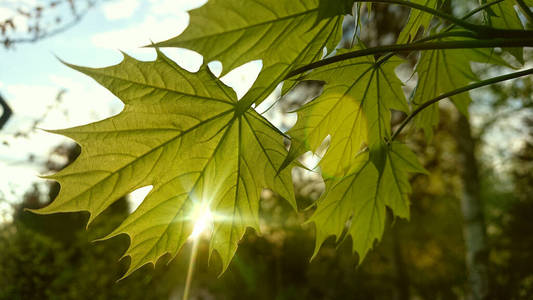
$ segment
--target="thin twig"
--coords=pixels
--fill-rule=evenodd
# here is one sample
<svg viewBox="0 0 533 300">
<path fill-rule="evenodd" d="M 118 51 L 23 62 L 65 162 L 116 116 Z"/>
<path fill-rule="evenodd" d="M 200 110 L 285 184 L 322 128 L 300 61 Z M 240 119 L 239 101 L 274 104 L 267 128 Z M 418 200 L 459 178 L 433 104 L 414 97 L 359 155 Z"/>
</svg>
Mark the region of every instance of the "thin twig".
<svg viewBox="0 0 533 300">
<path fill-rule="evenodd" d="M 504 81 L 517 78 L 528 75 L 533 74 L 533 68 L 525 70 L 495 77 L 465 86 L 443 94 L 428 101 L 424 103 L 407 116 L 394 133 L 391 138 L 391 141 L 395 139 L 408 123 L 419 113 L 426 108 L 438 102 L 443 99 L 451 97 L 458 94 L 478 88 L 493 84 Z"/>
<path fill-rule="evenodd" d="M 73 19 L 69 22 L 54 30 L 48 32 L 44 32 L 36 35 L 32 37 L 24 38 L 19 38 L 11 39 L 7 37 L 1 40 L 0 39 L 0 43 L 4 45 L 7 48 L 14 44 L 29 43 L 33 43 L 43 39 L 51 37 L 59 34 L 64 32 L 78 24 L 88 13 L 94 6 L 94 2 L 89 2 L 89 5 L 85 9 L 80 12 L 75 14 Z"/>
</svg>

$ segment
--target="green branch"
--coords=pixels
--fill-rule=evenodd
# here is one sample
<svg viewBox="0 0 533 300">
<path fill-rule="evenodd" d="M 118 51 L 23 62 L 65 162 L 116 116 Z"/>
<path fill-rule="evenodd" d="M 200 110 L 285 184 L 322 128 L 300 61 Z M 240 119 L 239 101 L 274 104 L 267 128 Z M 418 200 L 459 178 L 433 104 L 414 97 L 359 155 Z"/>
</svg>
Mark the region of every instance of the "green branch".
<svg viewBox="0 0 533 300">
<path fill-rule="evenodd" d="M 458 94 L 482 87 L 494 84 L 500 82 L 508 80 L 517 78 L 528 75 L 533 74 L 533 68 L 525 70 L 495 77 L 475 83 L 465 86 L 443 94 L 428 101 L 424 103 L 407 116 L 394 133 L 391 138 L 391 141 L 395 139 L 408 123 L 419 113 L 426 108 L 438 102 L 443 99 L 451 97 Z"/>
<path fill-rule="evenodd" d="M 424 50 L 449 49 L 491 48 L 498 47 L 533 47 L 533 37 L 528 38 L 512 39 L 501 39 L 503 38 L 488 40 L 474 40 L 448 41 L 432 42 L 401 44 L 374 47 L 346 53 L 323 59 L 296 69 L 290 72 L 285 79 L 287 79 L 299 74 L 324 66 L 346 60 L 359 57 L 371 55 L 382 54 L 391 52 L 398 53 L 398 52 Z"/>
</svg>

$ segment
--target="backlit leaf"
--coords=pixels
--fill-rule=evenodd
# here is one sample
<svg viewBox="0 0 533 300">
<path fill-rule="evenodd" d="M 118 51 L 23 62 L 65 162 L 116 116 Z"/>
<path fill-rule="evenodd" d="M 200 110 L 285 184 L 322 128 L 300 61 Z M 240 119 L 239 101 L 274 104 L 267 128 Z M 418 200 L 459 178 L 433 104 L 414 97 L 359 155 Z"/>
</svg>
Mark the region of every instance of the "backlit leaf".
<svg viewBox="0 0 533 300">
<path fill-rule="evenodd" d="M 368 153 L 362 153 L 353 160 L 353 165 L 348 175 L 339 179 L 331 179 L 326 181 L 326 190 L 317 202 L 317 209 L 309 221 L 315 223 L 316 237 L 315 256 L 325 239 L 332 235 L 336 236 L 338 241 L 347 225 L 347 235 L 351 235 L 353 246 L 353 251 L 358 252 L 361 262 L 372 247 L 375 241 L 379 241 L 384 231 L 386 216 L 386 207 L 390 208 L 394 215 L 404 218 L 409 218 L 409 203 L 408 196 L 411 190 L 408 178 L 409 173 L 414 172 L 424 173 L 426 172 L 420 165 L 416 157 L 405 145 L 398 143 L 393 143 L 389 145 L 382 145 L 386 157 L 384 170 L 380 173 L 370 161 Z"/>
<path fill-rule="evenodd" d="M 319 13 L 319 0 L 300 0 L 292 1 L 270 0 L 259 0 L 255 1 L 245 0 L 230 1 L 224 0 L 210 0 L 207 4 L 191 12 L 191 19 L 190 24 L 184 32 L 178 36 L 156 44 L 160 47 L 180 47 L 194 50 L 203 55 L 205 61 L 220 60 L 223 66 L 222 75 L 246 62 L 261 59 L 263 64 L 263 69 L 251 90 L 242 101 L 259 104 L 291 70 L 321 58 L 323 54 L 323 48 L 333 49 L 340 39 L 343 16 L 335 16 L 317 21 Z"/>
<path fill-rule="evenodd" d="M 321 80 L 327 82 L 320 96 L 302 107 L 298 112 L 298 119 L 296 124 L 288 133 L 292 139 L 292 143 L 288 161 L 308 150 L 315 151 L 329 134 L 331 138 L 328 149 L 321 162 L 321 168 L 324 176 L 343 176 L 352 166 L 355 155 L 367 145 L 371 148 L 378 146 L 386 139 L 390 137 L 390 110 L 394 109 L 407 112 L 408 108 L 402 89 L 402 84 L 396 76 L 394 70 L 403 60 L 393 57 L 382 62 L 370 57 L 361 57 L 325 66 L 314 70 L 306 79 Z M 348 51 L 343 49 L 339 54 Z"/>
<path fill-rule="evenodd" d="M 137 209 L 117 228 L 108 237 L 124 233 L 129 235 L 131 242 L 126 254 L 131 257 L 130 267 L 125 276 L 147 263 L 154 263 L 165 253 L 175 256 L 191 234 L 195 215 L 200 207 L 208 206 L 215 216 L 210 249 L 218 253 L 226 269 L 247 226 L 258 229 L 258 209 L 260 193 L 263 187 L 272 188 L 295 206 L 290 170 L 275 175 L 286 154 L 282 135 L 267 121 L 252 109 L 242 112 L 237 109 L 237 100 L 234 91 L 223 84 L 204 66 L 196 74 L 186 71 L 159 52 L 156 61 L 142 62 L 127 56 L 119 65 L 98 69 L 70 66 L 88 75 L 107 88 L 125 103 L 125 107 L 120 114 L 96 123 L 69 129 L 54 131 L 72 138 L 82 146 L 82 153 L 74 163 L 51 177 L 61 184 L 60 195 L 48 206 L 36 212 L 43 213 L 89 211 L 91 221 L 117 199 L 141 187 L 152 185 L 152 190 Z"/>
</svg>

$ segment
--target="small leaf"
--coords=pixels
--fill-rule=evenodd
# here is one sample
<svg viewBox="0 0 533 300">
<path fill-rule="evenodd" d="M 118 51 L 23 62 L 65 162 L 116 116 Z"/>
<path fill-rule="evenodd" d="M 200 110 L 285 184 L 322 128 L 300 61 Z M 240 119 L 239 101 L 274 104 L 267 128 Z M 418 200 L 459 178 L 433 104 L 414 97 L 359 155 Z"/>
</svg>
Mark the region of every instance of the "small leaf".
<svg viewBox="0 0 533 300">
<path fill-rule="evenodd" d="M 331 138 L 329 146 L 320 164 L 324 176 L 343 176 L 352 167 L 355 154 L 368 145 L 371 149 L 390 137 L 390 110 L 394 109 L 407 112 L 408 108 L 406 100 L 401 87 L 402 83 L 396 76 L 394 70 L 403 60 L 393 57 L 383 61 L 378 61 L 370 57 L 360 57 L 332 64 L 316 69 L 308 75 L 306 79 L 326 81 L 325 89 L 320 96 L 302 107 L 298 112 L 298 119 L 295 125 L 288 133 L 291 137 L 292 142 L 290 151 L 286 163 L 308 150 L 315 151 L 329 134 Z M 348 50 L 340 50 L 340 55 Z"/>
<path fill-rule="evenodd" d="M 426 173 L 414 154 L 405 145 L 395 142 L 390 145 L 382 144 L 386 158 L 383 172 L 379 172 L 369 159 L 368 153 L 363 153 L 357 156 L 348 175 L 339 179 L 331 179 L 326 181 L 326 190 L 317 202 L 317 209 L 309 221 L 315 223 L 316 231 L 316 244 L 313 258 L 317 254 L 320 247 L 327 237 L 332 235 L 336 236 L 338 241 L 347 225 L 347 235 L 352 236 L 353 250 L 359 254 L 360 262 L 362 261 L 375 242 L 380 240 L 384 230 L 386 214 L 386 207 L 390 208 L 394 215 L 404 218 L 409 218 L 409 203 L 408 196 L 411 190 L 407 175 L 413 172 Z"/>
</svg>

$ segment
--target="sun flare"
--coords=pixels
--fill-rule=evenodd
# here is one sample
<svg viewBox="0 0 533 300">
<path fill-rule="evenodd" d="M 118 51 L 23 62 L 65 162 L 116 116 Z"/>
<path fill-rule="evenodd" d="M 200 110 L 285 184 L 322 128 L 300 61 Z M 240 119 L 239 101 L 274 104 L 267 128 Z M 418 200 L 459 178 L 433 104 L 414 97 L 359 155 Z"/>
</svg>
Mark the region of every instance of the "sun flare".
<svg viewBox="0 0 533 300">
<path fill-rule="evenodd" d="M 196 239 L 202 235 L 213 223 L 213 215 L 208 206 L 209 205 L 204 205 L 199 207 L 193 215 L 194 225 L 193 231 L 189 237 L 189 239 Z"/>
</svg>

